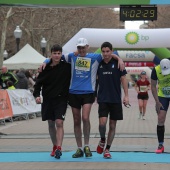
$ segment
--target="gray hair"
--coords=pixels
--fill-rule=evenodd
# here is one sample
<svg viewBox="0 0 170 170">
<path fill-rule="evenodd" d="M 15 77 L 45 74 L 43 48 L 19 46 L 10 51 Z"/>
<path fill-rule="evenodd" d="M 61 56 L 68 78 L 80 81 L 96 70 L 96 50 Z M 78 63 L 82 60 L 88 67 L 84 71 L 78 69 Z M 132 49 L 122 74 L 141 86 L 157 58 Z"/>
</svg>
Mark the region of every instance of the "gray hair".
<svg viewBox="0 0 170 170">
<path fill-rule="evenodd" d="M 25 73 L 25 69 L 24 68 L 20 68 L 19 72 Z"/>
</svg>

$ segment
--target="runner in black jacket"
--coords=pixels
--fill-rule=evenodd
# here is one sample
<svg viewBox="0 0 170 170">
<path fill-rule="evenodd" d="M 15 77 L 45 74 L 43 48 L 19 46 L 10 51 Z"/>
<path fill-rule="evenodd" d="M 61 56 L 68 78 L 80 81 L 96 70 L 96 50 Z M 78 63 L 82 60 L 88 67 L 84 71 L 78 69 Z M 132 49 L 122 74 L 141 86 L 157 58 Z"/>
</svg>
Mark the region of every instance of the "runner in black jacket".
<svg viewBox="0 0 170 170">
<path fill-rule="evenodd" d="M 42 103 L 42 107 L 41 111 L 42 115 L 42 119 L 43 121 L 48 120 L 49 129 L 49 133 L 53 144 L 53 149 L 50 156 L 54 156 L 59 159 L 62 154 L 61 149 L 64 133 L 63 126 L 63 122 L 65 118 L 65 112 L 66 114 L 68 95 L 70 82 L 71 74 L 71 68 L 70 64 L 65 62 L 61 60 L 62 53 L 62 49 L 63 48 L 58 45 L 54 45 L 51 49 L 51 59 L 50 63 L 48 63 L 45 69 L 41 72 L 37 78 L 33 94 L 36 99 L 37 104 L 38 103 Z M 43 103 L 41 100 L 40 94 L 41 90 L 42 88 Z"/>
</svg>

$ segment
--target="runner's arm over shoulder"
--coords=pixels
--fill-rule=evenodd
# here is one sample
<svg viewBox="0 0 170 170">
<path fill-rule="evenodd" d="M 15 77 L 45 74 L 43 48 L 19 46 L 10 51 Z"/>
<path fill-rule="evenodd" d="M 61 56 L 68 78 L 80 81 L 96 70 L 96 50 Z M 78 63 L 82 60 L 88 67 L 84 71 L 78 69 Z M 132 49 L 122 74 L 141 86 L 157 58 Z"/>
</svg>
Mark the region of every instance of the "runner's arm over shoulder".
<svg viewBox="0 0 170 170">
<path fill-rule="evenodd" d="M 50 58 L 48 58 L 42 63 L 44 63 L 48 64 L 50 62 Z"/>
<path fill-rule="evenodd" d="M 41 73 L 43 69 L 44 70 L 46 66 L 50 61 L 52 59 L 48 58 L 44 60 L 43 64 L 39 67 L 40 71 Z M 65 61 L 66 61 L 64 55 L 62 55 L 61 59 Z"/>
<path fill-rule="evenodd" d="M 116 60 L 118 60 L 118 69 L 119 67 L 122 72 L 125 68 L 125 65 L 123 61 L 119 56 L 115 54 L 111 54 L 112 57 Z"/>
<path fill-rule="evenodd" d="M 50 61 L 52 59 L 48 58 L 46 59 L 45 59 L 43 63 L 40 65 L 39 70 L 41 73 L 43 69 L 44 70 L 46 66 Z"/>
<path fill-rule="evenodd" d="M 43 70 L 44 70 L 46 66 L 50 61 L 50 58 L 46 58 L 48 59 L 45 59 L 43 63 L 40 65 L 39 70 L 41 73 L 42 71 Z"/>
</svg>

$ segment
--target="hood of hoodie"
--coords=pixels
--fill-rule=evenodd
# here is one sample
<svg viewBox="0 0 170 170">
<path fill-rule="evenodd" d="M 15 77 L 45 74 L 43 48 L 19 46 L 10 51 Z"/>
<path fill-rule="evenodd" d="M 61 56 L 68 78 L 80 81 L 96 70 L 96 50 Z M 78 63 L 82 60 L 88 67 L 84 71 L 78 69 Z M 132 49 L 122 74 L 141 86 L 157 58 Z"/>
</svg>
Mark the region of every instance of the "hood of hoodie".
<svg viewBox="0 0 170 170">
<path fill-rule="evenodd" d="M 17 75 L 19 78 L 25 78 L 26 76 L 25 77 L 25 73 L 21 72 L 18 72 Z"/>
</svg>

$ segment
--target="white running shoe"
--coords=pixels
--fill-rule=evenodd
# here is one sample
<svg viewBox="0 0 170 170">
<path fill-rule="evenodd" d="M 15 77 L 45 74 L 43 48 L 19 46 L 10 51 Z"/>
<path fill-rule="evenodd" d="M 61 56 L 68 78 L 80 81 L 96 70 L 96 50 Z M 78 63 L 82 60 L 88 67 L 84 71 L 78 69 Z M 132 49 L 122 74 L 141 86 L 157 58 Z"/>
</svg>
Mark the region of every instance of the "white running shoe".
<svg viewBox="0 0 170 170">
<path fill-rule="evenodd" d="M 145 116 L 142 116 L 142 119 L 145 120 L 146 119 Z"/>
<path fill-rule="evenodd" d="M 139 113 L 139 115 L 138 119 L 141 119 L 142 117 L 142 113 Z"/>
</svg>

